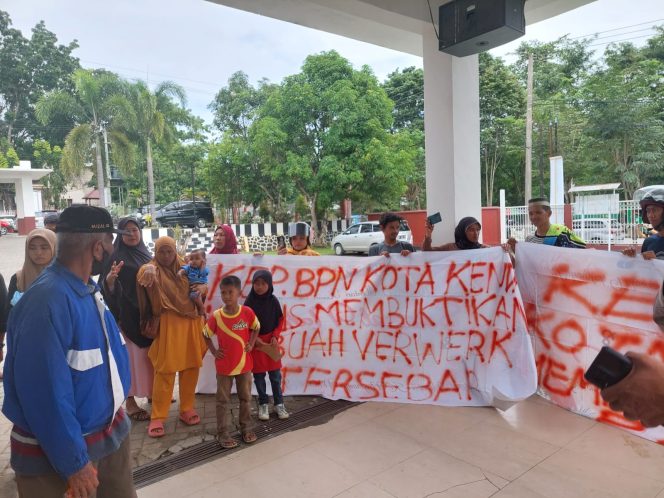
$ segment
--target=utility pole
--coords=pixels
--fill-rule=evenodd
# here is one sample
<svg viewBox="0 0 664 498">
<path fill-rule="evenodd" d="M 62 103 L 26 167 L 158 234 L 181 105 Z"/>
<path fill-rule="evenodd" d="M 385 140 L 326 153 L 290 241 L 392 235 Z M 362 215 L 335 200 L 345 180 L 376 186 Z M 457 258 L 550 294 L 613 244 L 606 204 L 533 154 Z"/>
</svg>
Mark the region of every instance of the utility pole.
<svg viewBox="0 0 664 498">
<path fill-rule="evenodd" d="M 533 102 L 533 56 L 531 52 L 528 59 L 527 86 L 527 99 L 526 122 L 526 139 L 525 162 L 525 205 L 532 197 L 532 136 L 533 116 L 532 112 Z"/>
<path fill-rule="evenodd" d="M 191 173 L 192 193 L 192 202 L 195 203 L 195 172 L 194 163 L 192 160 L 191 165 Z"/>
<path fill-rule="evenodd" d="M 102 126 L 102 131 L 104 139 L 105 154 L 106 168 L 106 186 L 104 194 L 105 196 L 105 202 L 106 206 L 111 206 L 111 174 L 109 156 L 108 139 L 106 126 L 104 123 Z"/>
</svg>

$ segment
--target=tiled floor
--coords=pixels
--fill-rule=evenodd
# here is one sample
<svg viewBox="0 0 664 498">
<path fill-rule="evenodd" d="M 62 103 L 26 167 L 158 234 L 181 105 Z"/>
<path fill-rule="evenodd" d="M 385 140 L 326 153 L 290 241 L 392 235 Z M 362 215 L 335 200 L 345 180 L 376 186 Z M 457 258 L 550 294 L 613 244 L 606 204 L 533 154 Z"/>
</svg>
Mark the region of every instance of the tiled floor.
<svg viewBox="0 0 664 498">
<path fill-rule="evenodd" d="M 300 497 L 498 497 L 664 497 L 664 447 L 570 413 L 534 396 L 504 412 L 488 408 L 453 408 L 383 403 L 366 403 L 343 412 L 326 424 L 284 434 L 139 490 L 139 498 L 176 497 Z"/>
</svg>

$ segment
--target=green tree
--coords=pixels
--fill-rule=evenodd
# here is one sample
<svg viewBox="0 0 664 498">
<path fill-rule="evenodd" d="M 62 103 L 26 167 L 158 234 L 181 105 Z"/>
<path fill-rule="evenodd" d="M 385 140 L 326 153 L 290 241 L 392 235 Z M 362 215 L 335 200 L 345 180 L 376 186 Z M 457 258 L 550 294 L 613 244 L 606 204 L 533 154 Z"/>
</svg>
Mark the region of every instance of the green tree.
<svg viewBox="0 0 664 498">
<path fill-rule="evenodd" d="M 170 141 L 175 135 L 174 125 L 166 119 L 165 113 L 173 107 L 173 97 L 183 108 L 186 102 L 186 94 L 182 87 L 174 83 L 166 81 L 159 84 L 153 91 L 141 80 L 126 88 L 126 95 L 116 95 L 111 102 L 111 107 L 116 111 L 115 123 L 140 145 L 144 153 L 146 166 L 148 199 L 150 207 L 150 212 L 153 219 L 155 215 L 155 197 L 153 155 L 153 147 L 163 141 Z"/>
<path fill-rule="evenodd" d="M 662 99 L 664 95 L 661 82 L 664 71 L 664 63 L 656 59 L 643 59 L 626 67 L 621 63 L 614 67 L 609 66 L 595 74 L 584 89 L 584 97 L 587 103 L 588 134 L 595 139 L 593 150 L 601 165 L 617 174 L 625 189 L 626 194 L 631 198 L 634 190 L 653 182 L 661 182 L 664 165 L 664 128 Z"/>
<path fill-rule="evenodd" d="M 397 70 L 389 74 L 386 81 L 382 85 L 388 96 L 394 103 L 394 107 L 393 111 L 394 121 L 393 126 L 395 130 L 406 128 L 424 130 L 424 76 L 422 68 L 416 68 L 411 66 L 400 71 Z"/>
<path fill-rule="evenodd" d="M 215 148 L 215 152 L 207 164 L 215 173 L 217 179 L 223 178 L 223 184 L 218 186 L 221 190 L 216 189 L 218 196 L 228 203 L 234 214 L 242 204 L 252 204 L 255 208 L 267 199 L 270 212 L 284 214 L 282 203 L 290 190 L 288 178 L 274 178 L 275 165 L 285 160 L 285 135 L 274 118 L 261 116 L 261 108 L 276 87 L 261 79 L 256 88 L 251 85 L 247 75 L 242 72 L 236 72 L 228 79 L 228 84 L 217 93 L 210 107 L 214 114 L 214 124 L 222 133 L 221 141 L 226 143 Z"/>
<path fill-rule="evenodd" d="M 203 198 L 209 195 L 209 189 L 206 180 L 207 174 L 204 167 L 208 149 L 208 145 L 203 135 L 197 136 L 185 139 L 182 132 L 177 130 L 175 139 L 168 142 L 162 142 L 155 147 L 155 164 L 159 165 L 155 172 L 155 183 L 160 186 L 155 193 L 157 204 L 161 204 L 177 199 L 192 199 L 192 194 L 197 198 Z M 191 136 L 191 132 L 185 134 Z"/>
<path fill-rule="evenodd" d="M 396 140 L 407 149 L 400 148 L 400 152 L 406 152 L 412 167 L 408 169 L 409 173 L 406 182 L 407 186 L 405 196 L 407 207 L 411 209 L 421 209 L 426 203 L 426 169 L 424 151 L 424 77 L 422 68 L 408 67 L 401 71 L 397 70 L 389 74 L 382 86 L 394 104 L 393 114 L 394 120 L 392 131 L 403 135 Z M 392 206 L 391 209 L 398 209 L 402 206 Z"/>
<path fill-rule="evenodd" d="M 548 179 L 548 157 L 561 154 L 565 161 L 565 181 L 568 188 L 573 181 L 583 181 L 592 175 L 588 174 L 591 162 L 587 136 L 584 131 L 585 116 L 581 90 L 597 67 L 588 40 L 571 40 L 565 36 L 553 42 L 545 43 L 534 41 L 521 44 L 517 51 L 517 61 L 509 69 L 520 81 L 522 100 L 521 111 L 508 113 L 516 119 L 523 121 L 525 117 L 525 92 L 528 55 L 532 54 L 534 59 L 533 150 L 534 175 L 539 186 L 539 193 L 546 196 L 548 189 L 544 187 Z M 523 192 L 523 185 L 514 182 L 523 181 L 523 171 L 518 174 L 513 169 L 523 169 L 524 163 L 522 159 L 520 164 L 505 164 L 511 170 L 505 174 L 496 173 L 498 186 L 506 188 L 508 199 L 514 191 Z M 505 157 L 519 158 L 524 154 L 509 154 Z M 523 138 L 521 147 L 525 148 L 525 127 L 523 127 Z M 483 164 L 485 171 L 491 172 L 491 165 Z M 508 140 L 505 147 L 513 147 L 514 141 Z M 515 203 L 522 204 L 522 199 L 514 199 Z M 483 125 L 483 135 L 488 137 Z M 499 147 L 499 153 L 507 150 Z"/>
<path fill-rule="evenodd" d="M 113 153 L 115 163 L 127 170 L 133 159 L 133 149 L 127 137 L 119 130 L 113 126 L 115 107 L 111 105 L 113 98 L 119 95 L 122 90 L 122 83 L 115 74 L 104 71 L 92 71 L 79 69 L 73 75 L 74 89 L 72 93 L 60 90 L 46 94 L 38 100 L 35 111 L 38 118 L 44 125 L 63 116 L 71 116 L 75 125 L 67 135 L 62 153 L 61 166 L 66 177 L 74 177 L 80 175 L 86 163 L 90 161 L 93 148 L 96 165 L 96 183 L 100 196 L 100 206 L 106 206 L 104 195 L 104 163 L 102 157 L 102 139 L 107 132 Z"/>
<path fill-rule="evenodd" d="M 66 176 L 79 176 L 85 166 L 91 159 L 91 150 L 94 149 L 94 160 L 97 166 L 96 181 L 101 206 L 105 206 L 104 189 L 104 162 L 102 158 L 102 142 L 106 136 L 112 147 L 115 163 L 126 169 L 133 159 L 133 152 L 130 142 L 124 134 L 112 125 L 114 117 L 114 108 L 111 104 L 113 98 L 122 92 L 122 83 L 115 74 L 105 71 L 92 71 L 78 68 L 73 75 L 74 89 L 72 93 L 59 90 L 46 94 L 40 98 L 35 109 L 37 117 L 42 123 L 46 124 L 63 116 L 71 116 L 76 126 L 67 134 L 61 160 L 62 170 Z"/>
<path fill-rule="evenodd" d="M 308 205 L 312 224 L 316 226 L 319 215 L 325 213 L 334 203 L 346 198 L 357 200 L 365 199 L 367 193 L 372 192 L 374 202 L 388 202 L 403 195 L 409 165 L 396 165 L 389 131 L 392 125 L 392 103 L 367 66 L 356 71 L 349 62 L 333 51 L 307 57 L 300 73 L 287 77 L 279 89 L 272 94 L 265 105 L 265 115 L 274 116 L 287 136 L 286 160 L 279 168 L 279 176 L 292 181 L 298 193 L 304 197 Z"/>
<path fill-rule="evenodd" d="M 496 191 L 496 173 L 499 167 L 523 168 L 523 163 L 511 163 L 508 159 L 517 159 L 518 155 L 513 154 L 513 147 L 523 147 L 524 127 L 523 117 L 525 110 L 525 91 L 516 76 L 500 57 L 494 57 L 487 53 L 482 53 L 479 58 L 480 74 L 480 152 L 482 173 L 484 181 L 483 197 L 484 205 L 489 206 L 493 205 Z"/>
<path fill-rule="evenodd" d="M 34 144 L 33 161 L 33 165 L 39 168 L 47 168 L 52 169 L 51 173 L 42 179 L 43 188 L 42 192 L 42 196 L 47 205 L 51 206 L 57 209 L 64 208 L 66 203 L 62 201 L 62 194 L 66 191 L 67 185 L 72 179 L 64 174 L 61 167 L 62 152 L 62 148 L 56 145 L 52 147 L 46 140 L 37 140 Z"/>
<path fill-rule="evenodd" d="M 27 40 L 20 31 L 11 27 L 11 19 L 6 12 L 0 11 L 0 65 L 3 69 L 0 73 L 0 132 L 23 156 L 28 157 L 31 144 L 40 137 L 61 143 L 72 122 L 65 120 L 58 122 L 56 126 L 45 128 L 35 119 L 34 108 L 39 98 L 46 92 L 57 90 L 71 90 L 73 86 L 70 76 L 79 66 L 78 59 L 70 55 L 79 46 L 75 40 L 67 45 L 58 45 L 56 35 L 48 30 L 43 22 L 38 23 L 32 30 L 32 36 Z"/>
</svg>

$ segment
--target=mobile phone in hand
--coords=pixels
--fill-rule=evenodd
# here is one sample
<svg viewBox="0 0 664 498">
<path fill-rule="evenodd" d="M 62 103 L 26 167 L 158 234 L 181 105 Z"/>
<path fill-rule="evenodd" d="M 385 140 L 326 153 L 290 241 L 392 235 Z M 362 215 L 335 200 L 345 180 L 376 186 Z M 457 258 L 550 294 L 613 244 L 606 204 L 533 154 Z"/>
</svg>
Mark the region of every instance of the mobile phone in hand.
<svg viewBox="0 0 664 498">
<path fill-rule="evenodd" d="M 277 250 L 282 249 L 286 247 L 285 238 L 283 235 L 279 235 L 278 237 L 277 235 Z"/>
<path fill-rule="evenodd" d="M 440 212 L 437 212 L 437 213 L 427 216 L 427 220 L 430 225 L 434 225 L 442 221 L 442 218 Z"/>
<path fill-rule="evenodd" d="M 627 376 L 632 369 L 633 365 L 629 358 L 607 346 L 603 346 L 600 351 L 584 375 L 586 380 L 601 389 L 609 387 L 616 384 Z"/>
</svg>

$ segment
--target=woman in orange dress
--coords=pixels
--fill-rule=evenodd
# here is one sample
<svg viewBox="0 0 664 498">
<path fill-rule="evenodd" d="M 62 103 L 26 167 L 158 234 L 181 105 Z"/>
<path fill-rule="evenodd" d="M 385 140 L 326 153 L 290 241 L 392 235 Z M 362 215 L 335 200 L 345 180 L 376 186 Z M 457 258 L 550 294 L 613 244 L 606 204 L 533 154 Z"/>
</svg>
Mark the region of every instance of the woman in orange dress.
<svg viewBox="0 0 664 498">
<path fill-rule="evenodd" d="M 160 237 L 155 243 L 155 257 L 151 262 L 141 267 L 137 275 L 139 308 L 141 316 L 141 327 L 145 335 L 154 338 L 148 354 L 154 368 L 154 378 L 151 419 L 147 433 L 152 437 L 160 437 L 164 435 L 163 421 L 168 415 L 176 372 L 179 376 L 180 410 L 180 420 L 187 425 L 197 425 L 201 420 L 194 408 L 195 396 L 195 388 L 206 347 L 201 331 L 204 325 L 203 318 L 199 316 L 195 305 L 189 297 L 189 283 L 186 276 L 177 274 L 184 263 L 177 254 L 175 241 L 169 237 Z"/>
</svg>

